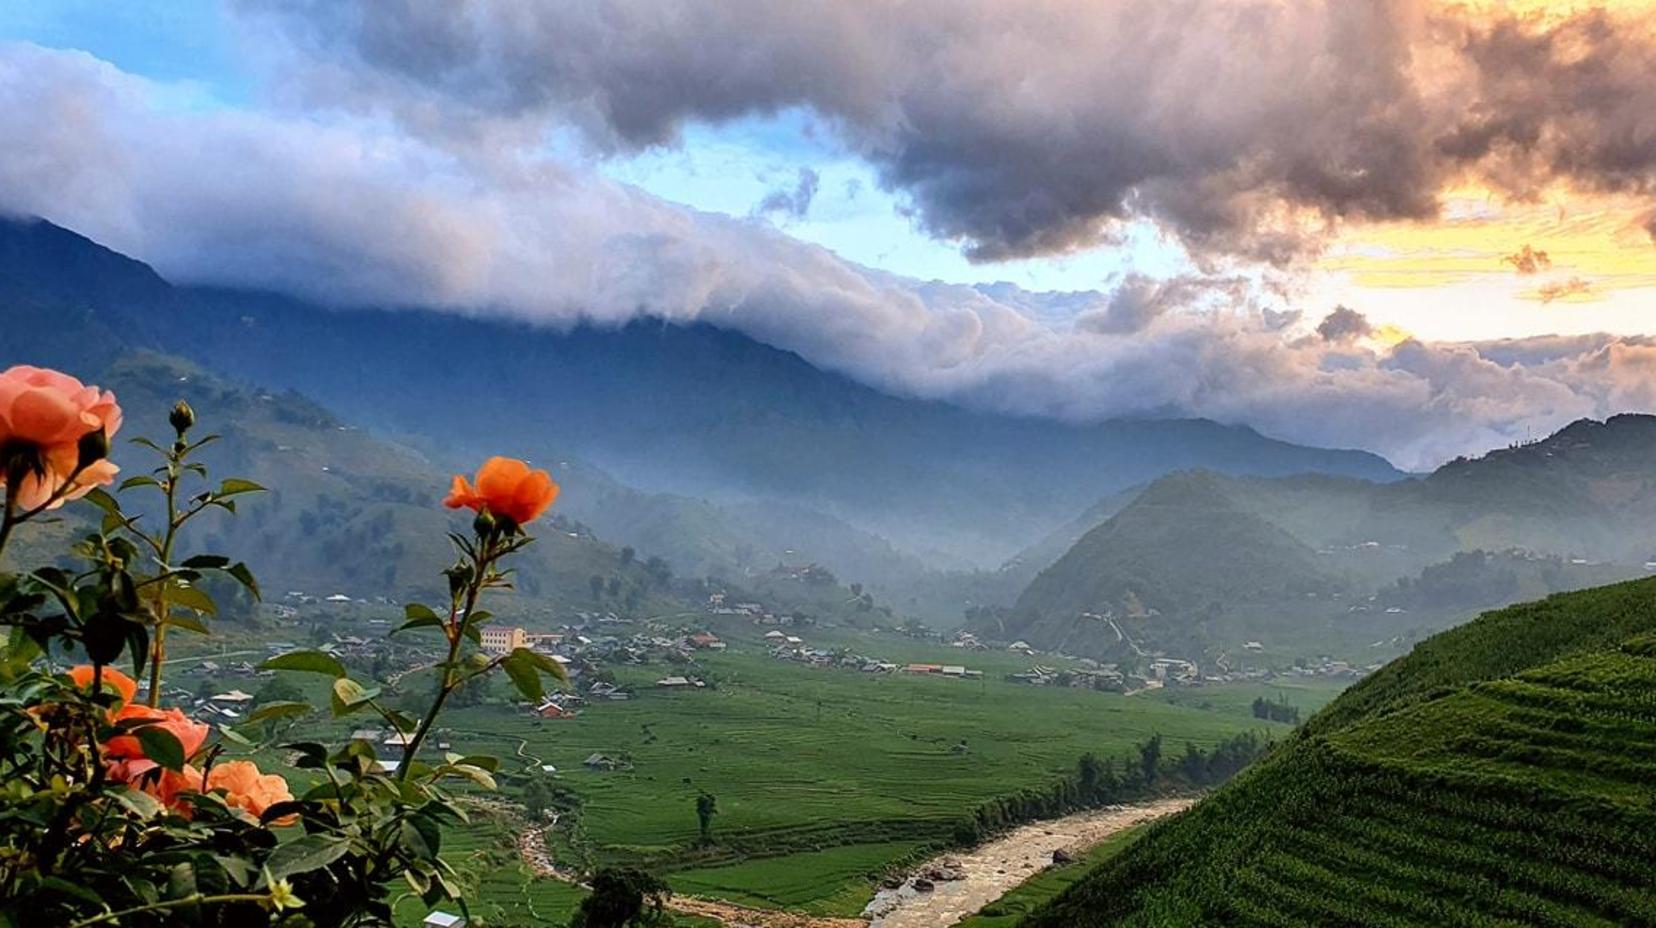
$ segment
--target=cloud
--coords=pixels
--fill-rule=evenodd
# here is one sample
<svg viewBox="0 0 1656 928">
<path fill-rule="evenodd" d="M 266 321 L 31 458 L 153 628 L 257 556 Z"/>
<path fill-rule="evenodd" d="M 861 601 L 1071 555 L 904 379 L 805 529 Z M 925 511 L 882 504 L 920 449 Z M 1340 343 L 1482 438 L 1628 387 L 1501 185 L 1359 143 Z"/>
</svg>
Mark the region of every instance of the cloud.
<svg viewBox="0 0 1656 928">
<path fill-rule="evenodd" d="M 533 140 L 549 125 L 575 128 L 600 153 L 674 144 L 685 126 L 802 109 L 877 169 L 882 184 L 908 198 L 920 228 L 983 261 L 1058 254 L 1113 240 L 1123 222 L 1148 219 L 1166 228 L 1204 261 L 1233 256 L 1288 263 L 1316 248 L 1326 227 L 1345 221 L 1433 219 L 1444 189 L 1470 180 L 1509 197 L 1526 198 L 1554 182 L 1589 190 L 1649 194 L 1656 190 L 1655 37 L 1649 12 L 1591 10 L 1550 17 L 1418 0 L 1280 2 L 1276 0 L 1031 0 L 874 0 L 857 4 L 635 0 L 554 4 L 525 0 L 439 5 L 383 0 L 240 1 L 239 8 L 295 50 L 294 83 L 309 100 L 397 118 L 414 131 L 461 145 L 518 133 Z"/>
<path fill-rule="evenodd" d="M 1084 422 L 1122 415 L 1189 415 L 1250 424 L 1269 434 L 1310 444 L 1376 449 L 1406 466 L 1423 466 L 1562 425 L 1574 417 L 1656 407 L 1656 347 L 1648 340 L 1601 337 L 1494 346 L 1330 340 L 1307 333 L 1302 317 L 1273 290 L 1247 277 L 1122 278 L 1104 292 L 1037 293 L 1006 284 L 976 287 L 915 280 L 853 264 L 759 221 L 693 211 L 540 154 L 476 159 L 397 124 L 365 116 L 173 107 L 169 88 L 126 74 L 87 54 L 0 44 L 0 134 L 30 142 L 0 158 L 0 212 L 43 215 L 153 264 L 171 279 L 268 288 L 342 304 L 406 305 L 525 319 L 547 326 L 617 324 L 641 316 L 727 326 L 888 391 L 994 410 Z M 1361 314 L 1346 308 L 1322 321 L 1329 333 L 1349 332 Z"/>
<path fill-rule="evenodd" d="M 755 213 L 760 215 L 778 213 L 794 219 L 802 219 L 806 217 L 817 192 L 820 179 L 818 172 L 808 167 L 798 169 L 796 182 L 791 189 L 779 189 L 770 191 L 755 208 Z"/>
<path fill-rule="evenodd" d="M 1581 299 L 1593 296 L 1593 287 L 1590 281 L 1579 277 L 1570 277 L 1562 280 L 1552 281 L 1543 284 L 1535 290 L 1521 295 L 1527 298 L 1537 299 L 1546 305 L 1558 300 Z"/>
<path fill-rule="evenodd" d="M 1359 312 L 1343 306 L 1339 306 L 1325 317 L 1316 328 L 1317 333 L 1325 342 L 1348 342 L 1371 334 L 1374 330 L 1366 316 Z"/>
<path fill-rule="evenodd" d="M 1086 309 L 1072 313 L 1076 330 L 1106 334 L 1128 334 L 1143 331 L 1167 312 L 1205 310 L 1246 305 L 1250 297 L 1247 282 L 1240 278 L 1182 276 L 1161 280 L 1133 272 L 1118 284 L 1101 307 Z"/>
<path fill-rule="evenodd" d="M 1518 252 L 1504 256 L 1502 262 L 1512 265 L 1517 273 L 1521 275 L 1532 275 L 1551 268 L 1552 264 L 1550 257 L 1547 252 L 1534 249 L 1526 243 Z"/>
</svg>

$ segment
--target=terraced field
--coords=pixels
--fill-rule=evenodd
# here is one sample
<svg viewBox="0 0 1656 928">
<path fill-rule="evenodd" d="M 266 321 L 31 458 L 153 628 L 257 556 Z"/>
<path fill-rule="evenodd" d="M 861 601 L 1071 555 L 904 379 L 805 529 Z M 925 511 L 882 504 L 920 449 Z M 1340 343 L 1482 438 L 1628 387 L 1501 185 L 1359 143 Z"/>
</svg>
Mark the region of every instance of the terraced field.
<svg viewBox="0 0 1656 928">
<path fill-rule="evenodd" d="M 575 720 L 538 720 L 515 706 L 503 679 L 482 704 L 446 710 L 439 738 L 459 752 L 500 757 L 501 800 L 516 802 L 544 764 L 556 765 L 554 784 L 572 794 L 578 807 L 552 835 L 552 855 L 580 872 L 611 864 L 639 865 L 663 874 L 680 890 L 747 905 L 830 915 L 855 914 L 870 900 L 878 875 L 948 841 L 984 802 L 1046 789 L 1074 773 L 1080 756 L 1091 751 L 1124 772 L 1144 741 L 1160 734 L 1170 770 L 1190 743 L 1204 750 L 1248 731 L 1283 739 L 1292 729 L 1253 717 L 1250 704 L 1260 694 L 1314 707 L 1334 694 L 1332 685 L 1208 687 L 1178 699 L 1006 683 L 1003 674 L 1027 669 L 1037 658 L 993 652 L 968 654 L 933 643 L 831 629 L 808 630 L 813 645 L 848 648 L 894 661 L 963 662 L 987 671 L 982 681 L 811 667 L 770 658 L 752 625 L 717 629 L 732 646 L 730 653 L 700 655 L 692 672 L 714 684 L 696 691 L 656 690 L 654 680 L 686 669 L 662 665 L 609 667 L 637 698 L 589 705 Z M 473 852 L 456 863 L 478 875 L 480 910 L 504 924 L 554 922 L 576 904 L 578 892 L 548 880 L 532 880 L 511 857 L 509 836 L 465 828 L 449 853 Z M 304 722 L 307 737 L 342 738 L 365 720 L 316 717 Z M 695 799 L 704 791 L 718 798 L 710 845 L 699 841 Z M 288 674 L 319 704 L 327 702 L 321 677 Z M 618 770 L 588 770 L 583 761 L 596 752 L 625 762 Z"/>
<path fill-rule="evenodd" d="M 757 908 L 772 908 L 830 916 L 858 916 L 867 904 L 866 884 L 870 874 L 916 850 L 919 845 L 903 842 L 870 845 L 852 845 L 776 858 L 764 858 L 721 866 L 672 873 L 668 879 L 675 892 L 718 898 Z"/>
<path fill-rule="evenodd" d="M 1230 924 L 1268 926 L 1551 926 L 1585 928 L 1656 925 L 1656 634 L 1656 581 L 1640 581 L 1492 614 L 1423 648 L 1427 659 L 1411 668 L 1407 657 L 1387 674 L 1393 686 L 1353 689 L 1362 711 L 1353 711 L 1344 696 L 1310 727 L 1318 732 L 1250 771 L 1179 819 L 1164 823 L 1022 924 L 1032 928 Z M 1500 655 L 1457 652 L 1499 646 Z M 1519 667 L 1526 648 L 1536 657 L 1533 666 Z M 1491 666 L 1508 672 L 1478 679 Z M 1606 645 L 1607 628 L 1622 640 Z"/>
</svg>

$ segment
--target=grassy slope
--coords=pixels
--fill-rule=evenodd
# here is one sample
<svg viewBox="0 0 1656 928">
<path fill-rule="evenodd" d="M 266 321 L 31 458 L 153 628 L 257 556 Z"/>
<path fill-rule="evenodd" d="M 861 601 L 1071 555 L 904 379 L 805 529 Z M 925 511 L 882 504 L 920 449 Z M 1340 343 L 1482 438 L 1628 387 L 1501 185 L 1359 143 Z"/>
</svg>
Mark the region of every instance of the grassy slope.
<svg viewBox="0 0 1656 928">
<path fill-rule="evenodd" d="M 1141 841 L 1022 924 L 1036 928 L 1103 925 L 1529 925 L 1608 926 L 1656 924 L 1656 816 L 1651 809 L 1656 779 L 1656 641 L 1656 580 L 1562 595 L 1490 614 L 1431 640 L 1332 704 L 1308 726 L 1308 735 L 1184 815 L 1153 827 Z"/>
</svg>

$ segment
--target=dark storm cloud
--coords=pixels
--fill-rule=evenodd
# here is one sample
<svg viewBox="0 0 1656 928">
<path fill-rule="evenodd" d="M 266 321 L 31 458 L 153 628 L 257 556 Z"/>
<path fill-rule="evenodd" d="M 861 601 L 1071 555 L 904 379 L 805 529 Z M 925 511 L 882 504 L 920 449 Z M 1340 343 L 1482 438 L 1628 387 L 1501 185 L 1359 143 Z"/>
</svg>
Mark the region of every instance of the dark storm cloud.
<svg viewBox="0 0 1656 928">
<path fill-rule="evenodd" d="M 1108 4 L 1071 0 L 883 0 L 851 4 L 721 0 L 575 0 L 565 3 L 241 2 L 257 22 L 274 22 L 299 47 L 313 100 L 394 113 L 419 130 L 458 139 L 477 138 L 479 125 L 556 123 L 576 126 L 602 151 L 673 143 L 684 125 L 804 107 L 877 168 L 884 184 L 910 199 L 920 227 L 982 261 L 1059 253 L 1109 240 L 1116 221 L 1148 217 L 1172 230 L 1197 253 L 1288 262 L 1315 244 L 1318 225 L 1338 219 L 1431 219 L 1445 184 L 1470 177 L 1520 197 L 1555 179 L 1598 190 L 1649 193 L 1656 182 L 1656 43 L 1648 23 L 1595 11 L 1557 21 L 1464 11 L 1418 0 L 1276 2 L 1272 0 L 1123 0 Z"/>
</svg>

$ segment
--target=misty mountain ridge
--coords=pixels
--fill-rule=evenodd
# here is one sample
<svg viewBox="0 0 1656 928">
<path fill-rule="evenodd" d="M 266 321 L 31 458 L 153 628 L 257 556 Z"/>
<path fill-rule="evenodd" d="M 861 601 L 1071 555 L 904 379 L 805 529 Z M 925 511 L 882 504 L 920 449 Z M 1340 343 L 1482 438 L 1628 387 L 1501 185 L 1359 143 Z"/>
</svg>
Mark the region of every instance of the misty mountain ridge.
<svg viewBox="0 0 1656 928">
<path fill-rule="evenodd" d="M 1318 475 L 1278 478 L 1232 477 L 1208 472 L 1175 474 L 1158 479 L 1124 505 L 1120 496 L 1106 498 L 1086 515 L 1095 522 L 1071 548 L 1037 575 L 990 630 L 1045 646 L 1120 653 L 1124 636 L 1143 646 L 1216 654 L 1254 640 L 1297 634 L 1348 647 L 1368 639 L 1435 630 L 1482 609 L 1644 574 L 1656 551 L 1656 417 L 1631 414 L 1573 423 L 1549 438 L 1450 463 L 1422 478 L 1384 483 Z M 1115 628 L 1081 620 L 1089 614 L 1119 618 Z M 1025 552 L 1032 563 L 1049 548 Z"/>
<path fill-rule="evenodd" d="M 520 322 L 416 310 L 339 310 L 267 293 L 168 284 L 147 267 L 43 220 L 0 222 L 0 297 L 12 331 L 31 333 L 17 359 L 95 372 L 134 347 L 178 355 L 268 389 L 291 389 L 422 450 L 447 467 L 460 467 L 480 454 L 507 451 L 640 491 L 625 507 L 584 507 L 580 491 L 567 494 L 567 505 L 606 536 L 629 541 L 613 527 L 689 519 L 673 557 L 697 563 L 731 562 L 735 548 L 827 559 L 809 544 L 823 526 L 837 526 L 835 547 L 859 549 L 865 559 L 934 568 L 994 565 L 1050 533 L 1102 497 L 1175 470 L 1202 467 L 1238 474 L 1275 475 L 1321 472 L 1385 481 L 1402 475 L 1372 453 L 1305 448 L 1206 420 L 1127 420 L 1085 425 L 972 411 L 940 402 L 891 396 L 730 330 L 652 322 L 557 331 Z M 771 523 L 798 523 L 800 544 L 764 536 Z M 717 521 L 727 540 L 708 548 L 694 525 Z"/>
</svg>

